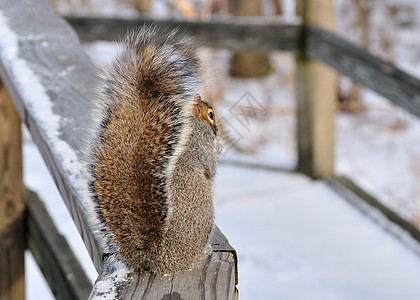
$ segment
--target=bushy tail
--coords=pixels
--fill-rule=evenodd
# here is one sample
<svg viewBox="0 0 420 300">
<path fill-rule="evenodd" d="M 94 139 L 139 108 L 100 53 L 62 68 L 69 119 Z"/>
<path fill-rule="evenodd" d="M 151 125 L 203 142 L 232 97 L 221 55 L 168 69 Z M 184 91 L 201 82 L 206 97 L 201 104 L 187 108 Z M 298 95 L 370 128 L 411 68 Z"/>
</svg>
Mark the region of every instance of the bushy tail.
<svg viewBox="0 0 420 300">
<path fill-rule="evenodd" d="M 192 100 L 199 88 L 199 67 L 197 59 L 192 56 L 189 42 L 182 38 L 178 41 L 176 32 L 171 33 L 162 39 L 162 33 L 150 27 L 145 27 L 128 34 L 124 41 L 124 48 L 119 56 L 102 72 L 103 83 L 100 89 L 96 119 L 89 140 L 88 167 L 91 178 L 89 184 L 98 225 L 111 234 L 113 243 L 120 248 L 123 257 L 132 257 L 140 268 L 148 269 L 161 242 L 162 232 L 167 215 L 167 190 L 165 186 L 165 174 L 182 146 L 189 129 L 185 121 L 192 116 Z"/>
</svg>

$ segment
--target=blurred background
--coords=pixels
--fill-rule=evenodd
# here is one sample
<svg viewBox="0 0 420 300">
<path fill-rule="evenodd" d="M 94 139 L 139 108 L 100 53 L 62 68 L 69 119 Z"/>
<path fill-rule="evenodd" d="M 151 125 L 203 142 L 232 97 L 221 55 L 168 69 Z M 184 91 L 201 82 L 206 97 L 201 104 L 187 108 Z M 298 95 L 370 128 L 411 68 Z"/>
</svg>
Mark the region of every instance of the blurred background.
<svg viewBox="0 0 420 300">
<path fill-rule="evenodd" d="M 283 253 L 287 239 L 270 241 L 273 233 L 279 234 L 284 231 L 273 226 L 288 217 L 277 212 L 293 206 L 286 203 L 295 197 L 311 198 L 311 189 L 307 194 L 287 196 L 291 187 L 307 184 L 309 180 L 302 175 L 296 175 L 291 179 L 287 172 L 264 171 L 264 166 L 276 167 L 280 170 L 293 170 L 297 164 L 295 82 L 295 55 L 287 52 L 253 53 L 219 49 L 201 48 L 198 54 L 204 65 L 204 75 L 206 83 L 204 99 L 214 106 L 221 127 L 224 146 L 216 187 L 218 202 L 215 220 L 239 254 L 239 299 L 395 299 L 396 294 L 370 294 L 369 287 L 356 288 L 356 294 L 348 294 L 356 277 L 363 273 L 363 269 L 347 269 L 350 275 L 342 280 L 332 281 L 320 271 L 313 274 Z M 335 132 L 335 173 L 347 176 L 420 230 L 420 121 L 413 116 L 372 91 L 362 88 L 346 77 L 340 76 L 337 82 Z M 414 77 L 420 77 L 420 2 L 413 0 L 335 0 L 335 33 L 393 64 Z M 234 16 L 259 16 L 295 21 L 295 0 L 120 0 L 50 0 L 58 13 L 64 15 L 131 17 L 146 14 L 153 18 L 197 20 L 209 20 Z M 68 239 L 91 279 L 96 279 L 96 273 L 60 198 L 29 135 L 25 133 L 25 184 L 39 193 L 57 220 L 57 226 Z M 118 51 L 120 45 L 116 42 L 95 41 L 82 43 L 97 66 L 106 65 Z M 35 266 L 30 262 L 27 273 L 29 284 L 28 299 L 44 299 L 51 298 Z M 248 236 L 237 229 L 249 218 L 254 219 L 255 236 L 250 229 Z M 418 270 L 406 270 L 407 280 L 420 280 L 413 278 Z M 387 281 L 374 280 L 371 290 L 378 288 Z M 364 232 L 363 221 L 355 215 L 356 225 Z M 323 255 L 323 248 L 311 253 L 314 257 Z M 277 284 L 291 286 L 290 291 L 278 288 Z M 321 197 L 332 198 L 336 196 L 323 191 Z M 256 239 L 262 232 L 267 233 L 266 240 Z M 279 197 L 286 201 L 283 206 L 277 207 Z M 402 299 L 415 299 L 401 291 Z M 324 262 L 323 266 L 331 273 L 336 266 L 331 268 Z M 306 227 L 298 229 L 296 234 L 309 231 Z M 250 195 L 244 187 L 255 186 Z M 310 212 L 322 214 L 315 205 Z M 303 245 L 290 246 L 291 253 Z M 308 290 L 296 292 L 303 287 Z M 326 243 L 341 243 L 337 240 Z"/>
</svg>

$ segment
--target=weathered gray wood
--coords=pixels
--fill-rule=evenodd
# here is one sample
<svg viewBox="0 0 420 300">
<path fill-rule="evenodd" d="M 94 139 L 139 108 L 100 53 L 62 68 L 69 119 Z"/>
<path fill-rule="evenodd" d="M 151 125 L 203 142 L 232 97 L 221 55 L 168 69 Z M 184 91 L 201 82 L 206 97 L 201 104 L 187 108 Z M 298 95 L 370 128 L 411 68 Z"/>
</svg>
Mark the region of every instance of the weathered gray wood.
<svg viewBox="0 0 420 300">
<path fill-rule="evenodd" d="M 336 87 L 336 77 L 332 70 L 317 62 L 308 57 L 305 51 L 306 40 L 306 35 L 302 35 L 302 42 L 303 52 L 296 56 L 296 75 L 295 86 L 297 106 L 297 129 L 298 163 L 297 170 L 313 177 L 317 177 L 334 173 L 334 159 L 335 111 L 336 113 L 335 105 L 337 100 Z M 297 12 L 303 19 L 304 26 L 307 26 L 315 24 L 331 30 L 334 26 L 334 9 L 332 0 L 296 0 Z"/>
<path fill-rule="evenodd" d="M 114 254 L 110 255 L 105 258 L 103 267 L 90 296 L 90 300 L 104 297 L 124 299 L 181 299 L 185 300 L 190 299 L 233 299 L 236 291 L 235 286 L 238 282 L 238 278 L 237 257 L 236 252 L 229 244 L 226 238 L 217 226 L 211 233 L 210 242 L 212 249 L 212 254 L 200 262 L 197 267 L 191 270 L 182 271 L 170 274 L 160 275 L 145 273 L 141 274 L 128 270 L 116 259 Z"/>
<path fill-rule="evenodd" d="M 233 252 L 219 251 L 213 251 L 212 255 L 201 261 L 199 266 L 193 269 L 170 274 L 160 275 L 147 273 L 141 274 L 129 271 L 123 268 L 115 268 L 115 258 L 112 256 L 106 258 L 101 273 L 98 278 L 93 289 L 90 299 L 102 298 L 135 299 L 154 299 L 158 300 L 167 299 L 183 299 L 181 300 L 210 299 L 229 300 L 233 299 L 235 294 L 236 270 L 236 254 Z"/>
<path fill-rule="evenodd" d="M 24 227 L 25 203 L 23 195 L 24 188 L 22 178 L 22 151 L 21 128 L 21 121 L 5 88 L 0 81 L 0 300 L 21 300 L 25 299 L 25 285 L 24 260 L 25 242 Z"/>
<path fill-rule="evenodd" d="M 23 119 L 40 151 L 75 222 L 96 267 L 100 272 L 105 256 L 107 260 L 114 256 L 115 250 L 101 231 L 97 231 L 85 212 L 83 201 L 87 196 L 84 183 L 84 175 L 81 169 L 80 157 L 81 137 L 89 121 L 90 103 L 94 98 L 90 92 L 95 85 L 96 71 L 92 63 L 80 46 L 77 36 L 64 20 L 57 16 L 46 0 L 33 1 L 29 0 L 5 0 L 0 2 L 0 74 L 22 119 Z M 229 272 L 219 272 L 227 268 L 218 265 L 220 259 L 210 260 L 206 269 L 215 271 L 208 277 L 230 279 L 217 279 L 217 293 L 230 294 L 234 287 L 236 275 L 236 255 L 220 231 L 216 229 L 214 238 L 215 254 L 229 257 Z M 184 285 L 171 287 L 173 293 L 186 293 Z M 111 263 L 103 265 L 116 271 L 119 265 Z M 182 282 L 184 272 L 173 275 Z M 110 288 L 119 288 L 118 282 L 110 283 Z M 191 293 L 196 293 L 198 286 L 191 286 Z M 130 278 L 139 276 L 131 273 Z M 30 228 L 36 228 L 34 222 Z M 204 288 L 210 288 L 207 284 Z M 127 283 L 129 287 L 130 279 Z"/>
<path fill-rule="evenodd" d="M 374 197 L 362 189 L 353 182 L 348 178 L 344 176 L 328 176 L 324 178 L 329 185 L 333 189 L 342 196 L 358 208 L 363 212 L 369 215 L 370 211 L 369 206 L 378 209 L 387 219 L 396 224 L 409 234 L 416 240 L 420 243 L 420 231 L 412 224 L 404 219 L 391 209 L 382 203 Z"/>
<path fill-rule="evenodd" d="M 213 252 L 220 252 L 229 253 L 233 255 L 234 261 L 234 266 L 235 285 L 238 284 L 238 263 L 236 250 L 230 245 L 226 237 L 217 226 L 215 226 L 210 236 L 209 240 L 209 244 L 211 245 Z"/>
<path fill-rule="evenodd" d="M 272 50 L 295 51 L 301 48 L 305 48 L 304 52 L 311 58 L 322 62 L 332 67 L 339 72 L 350 77 L 359 83 L 373 90 L 406 109 L 415 115 L 420 116 L 420 87 L 419 80 L 407 74 L 388 62 L 380 59 L 331 33 L 310 24 L 303 30 L 298 19 L 290 23 L 279 21 L 267 21 L 263 19 L 249 18 L 233 19 L 229 21 L 213 20 L 209 22 L 199 22 L 160 20 L 153 20 L 146 18 L 122 19 L 79 17 L 68 16 L 67 19 L 78 33 L 81 39 L 89 41 L 96 40 L 114 40 L 125 34 L 128 28 L 154 23 L 158 27 L 170 29 L 178 27 L 184 32 L 197 37 L 197 43 L 205 46 L 229 48 L 235 50 L 244 50 L 265 51 Z"/>
<path fill-rule="evenodd" d="M 127 28 L 154 23 L 159 27 L 171 29 L 179 26 L 182 31 L 196 36 L 199 44 L 215 47 L 224 47 L 236 50 L 254 50 L 261 51 L 274 50 L 295 51 L 299 48 L 306 47 L 305 53 L 311 58 L 322 62 L 332 67 L 341 73 L 350 77 L 359 83 L 373 90 L 408 110 L 415 115 L 420 116 L 420 89 L 419 80 L 398 69 L 393 65 L 370 54 L 366 51 L 331 33 L 310 24 L 303 33 L 299 20 L 290 24 L 279 22 L 277 24 L 270 21 L 258 20 L 254 21 L 250 24 L 246 17 L 240 20 L 203 22 L 173 21 L 165 20 L 153 20 L 145 18 L 127 19 L 94 18 L 88 17 L 69 17 L 67 19 L 83 40 L 114 40 L 126 33 Z"/>
<path fill-rule="evenodd" d="M 26 222 L 27 244 L 39 266 L 50 287 L 56 299 L 77 299 L 84 300 L 88 298 L 92 288 L 92 284 L 86 275 L 79 262 L 73 253 L 65 238 L 59 233 L 47 211 L 44 205 L 35 193 L 27 190 L 26 197 L 28 208 L 28 217 Z"/>
<path fill-rule="evenodd" d="M 325 63 L 339 72 L 350 77 L 362 85 L 369 88 L 400 106 L 416 116 L 420 117 L 420 80 L 411 76 L 397 68 L 392 64 L 381 59 L 348 42 L 334 34 L 314 26 L 310 26 L 305 32 L 307 38 L 306 47 L 307 54 L 312 58 Z"/>
<path fill-rule="evenodd" d="M 80 200 L 84 197 L 81 181 L 83 177 L 80 167 L 80 152 L 81 138 L 88 122 L 89 110 L 89 102 L 93 98 L 89 90 L 92 88 L 96 72 L 92 62 L 81 47 L 77 36 L 69 25 L 55 13 L 48 1 L 16 0 L 0 0 L 0 31 L 2 35 L 0 42 L 0 75 L 22 119 L 28 128 L 44 159 L 67 206 L 93 260 L 98 270 L 102 264 L 102 254 L 111 251 L 105 247 L 101 248 L 102 232 L 96 232 L 84 214 Z"/>
<path fill-rule="evenodd" d="M 243 51 L 267 51 L 271 50 L 294 51 L 298 50 L 298 43 L 300 36 L 301 29 L 299 19 L 286 22 L 280 18 L 271 19 L 254 17 L 247 17 L 223 19 L 216 19 L 209 21 L 162 20 L 152 19 L 143 17 L 133 18 L 107 18 L 67 16 L 66 19 L 74 28 L 82 40 L 90 41 L 97 40 L 108 40 L 113 41 L 118 39 L 125 35 L 130 28 L 154 24 L 157 28 L 169 30 L 179 28 L 179 33 L 192 36 L 198 45 L 214 47 L 219 47 Z"/>
</svg>

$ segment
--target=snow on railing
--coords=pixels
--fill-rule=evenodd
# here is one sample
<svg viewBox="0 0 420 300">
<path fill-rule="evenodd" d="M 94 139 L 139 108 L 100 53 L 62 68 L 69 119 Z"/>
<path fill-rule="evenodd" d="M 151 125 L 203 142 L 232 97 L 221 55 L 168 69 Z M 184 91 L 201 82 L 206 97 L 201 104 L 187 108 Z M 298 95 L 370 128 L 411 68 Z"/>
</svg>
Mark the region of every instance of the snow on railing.
<svg viewBox="0 0 420 300">
<path fill-rule="evenodd" d="M 0 4 L 0 73 L 2 82 L 11 98 L 21 119 L 27 126 L 45 161 L 68 208 L 99 274 L 91 295 L 95 299 L 113 298 L 118 294 L 121 298 L 168 299 L 172 296 L 178 299 L 227 299 L 233 296 L 237 279 L 236 254 L 223 235 L 217 228 L 213 233 L 213 256 L 202 262 L 200 268 L 164 276 L 132 273 L 114 259 L 115 252 L 104 234 L 96 229 L 86 212 L 84 205 L 87 195 L 84 176 L 80 161 L 81 136 L 87 126 L 92 98 L 91 91 L 96 79 L 96 68 L 82 48 L 76 34 L 64 19 L 58 16 L 46 0 L 2 0 Z M 298 10 L 302 15 L 302 22 L 298 19 L 287 23 L 281 20 L 237 19 L 203 22 L 152 20 L 143 18 L 123 19 L 72 17 L 66 18 L 84 40 L 114 39 L 127 32 L 127 28 L 153 22 L 158 27 L 173 28 L 178 27 L 180 32 L 194 35 L 198 44 L 214 47 L 222 47 L 238 50 L 266 51 L 273 50 L 297 52 L 297 68 L 296 93 L 298 101 L 298 150 L 300 170 L 314 177 L 334 174 L 333 135 L 334 114 L 325 115 L 319 104 L 328 107 L 331 97 L 326 102 L 323 96 L 327 90 L 331 92 L 335 87 L 334 77 L 327 74 L 319 64 L 313 64 L 314 60 L 320 61 L 375 91 L 414 114 L 420 117 L 420 81 L 408 75 L 392 65 L 351 44 L 321 27 L 332 20 L 327 20 L 315 12 Z M 319 0 L 329 5 L 324 6 L 332 17 L 331 0 Z M 34 243 L 36 248 L 31 251 L 42 251 L 42 243 Z M 0 271 L 9 271 L 0 261 Z M 1 221 L 3 210 L 0 210 L 0 227 L 5 226 Z M 54 287 L 55 281 L 51 279 L 53 291 L 61 290 Z M 43 267 L 48 269 L 48 261 L 42 261 Z M 310 1 L 297 0 L 301 3 Z"/>
<path fill-rule="evenodd" d="M 138 274 L 126 269 L 114 259 L 115 251 L 103 233 L 95 228 L 85 206 L 87 194 L 86 182 L 81 162 L 82 137 L 88 124 L 91 106 L 90 102 L 95 98 L 91 93 L 95 84 L 97 71 L 90 59 L 82 48 L 76 34 L 66 21 L 57 15 L 47 0 L 6 0 L 0 2 L 0 71 L 1 79 L 21 119 L 26 125 L 44 160 L 72 217 L 99 274 L 98 278 L 90 297 L 97 299 L 110 299 L 118 293 L 121 298 L 142 295 L 143 299 L 169 297 L 177 295 L 184 299 L 186 295 L 206 295 L 223 299 L 232 298 L 237 280 L 235 252 L 217 227 L 212 234 L 213 255 L 196 269 L 164 276 L 145 274 Z M 47 255 L 37 255 L 41 252 L 50 251 L 57 252 L 51 232 L 43 232 L 43 228 L 51 228 L 51 226 L 37 226 L 37 221 L 42 222 L 42 217 L 34 211 L 35 207 L 40 208 L 40 204 L 29 206 L 29 215 L 34 214 L 29 223 L 30 229 L 26 234 L 36 234 L 36 237 L 29 236 L 31 250 L 41 266 L 56 297 L 68 298 L 68 289 L 63 288 L 63 281 L 73 281 L 67 286 L 77 288 L 77 282 L 67 265 L 60 266 L 60 259 L 49 261 Z M 2 286 L 4 278 L 13 278 L 14 263 L 0 264 L 1 275 L 0 286 Z M 41 216 L 48 218 L 46 211 L 41 209 Z M 21 298 L 21 296 L 12 296 L 8 299 Z M 11 155 L 5 150 L 6 159 Z"/>
</svg>

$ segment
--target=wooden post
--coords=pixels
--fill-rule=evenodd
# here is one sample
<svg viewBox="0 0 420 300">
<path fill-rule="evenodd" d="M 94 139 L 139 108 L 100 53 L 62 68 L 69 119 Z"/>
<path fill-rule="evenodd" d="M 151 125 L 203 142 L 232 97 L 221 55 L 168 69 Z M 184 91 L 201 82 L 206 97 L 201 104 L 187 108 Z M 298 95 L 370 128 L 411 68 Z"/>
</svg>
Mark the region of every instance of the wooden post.
<svg viewBox="0 0 420 300">
<path fill-rule="evenodd" d="M 336 77 L 333 71 L 320 63 L 310 60 L 306 55 L 306 36 L 304 31 L 303 37 L 301 54 L 297 54 L 296 65 L 296 81 L 295 86 L 297 102 L 297 133 L 298 155 L 298 170 L 313 177 L 317 177 L 325 175 L 332 175 L 334 172 L 334 139 L 335 129 L 334 118 L 337 104 L 336 103 Z M 313 25 L 332 31 L 334 27 L 334 13 L 333 0 L 296 0 L 296 12 L 303 20 L 304 26 Z"/>
<path fill-rule="evenodd" d="M 21 122 L 13 104 L 5 88 L 0 81 L 0 300 L 25 300 L 24 252 L 25 248 L 24 235 L 24 220 L 25 206 L 23 194 L 22 169 L 22 153 L 21 130 Z"/>
</svg>

